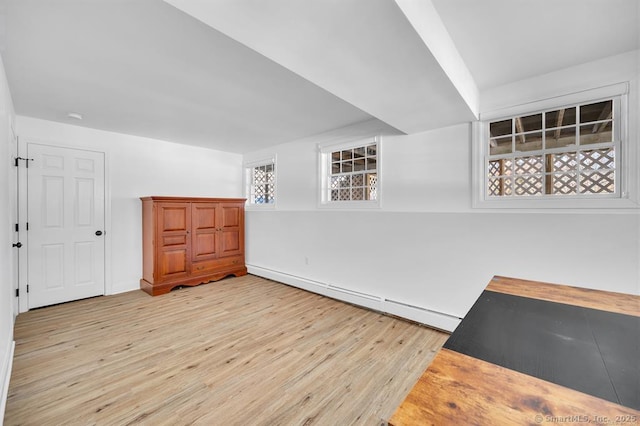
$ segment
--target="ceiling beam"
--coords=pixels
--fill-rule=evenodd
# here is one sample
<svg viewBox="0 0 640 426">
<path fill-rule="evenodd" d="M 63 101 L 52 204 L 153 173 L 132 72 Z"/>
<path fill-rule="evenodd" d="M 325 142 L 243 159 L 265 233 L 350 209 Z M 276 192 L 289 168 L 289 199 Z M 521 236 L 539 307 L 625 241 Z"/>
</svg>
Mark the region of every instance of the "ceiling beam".
<svg viewBox="0 0 640 426">
<path fill-rule="evenodd" d="M 479 90 L 472 75 L 454 43 L 439 14 L 435 8 L 431 0 L 395 0 L 395 2 L 436 59 L 477 119 L 479 118 Z"/>
<path fill-rule="evenodd" d="M 478 90 L 431 0 L 411 1 L 370 0 L 322 1 L 277 0 L 264 2 L 248 0 L 205 2 L 198 0 L 163 0 L 168 3 L 231 38 L 241 43 L 330 93 L 403 133 L 415 133 L 472 121 L 478 119 L 479 103 Z"/>
</svg>

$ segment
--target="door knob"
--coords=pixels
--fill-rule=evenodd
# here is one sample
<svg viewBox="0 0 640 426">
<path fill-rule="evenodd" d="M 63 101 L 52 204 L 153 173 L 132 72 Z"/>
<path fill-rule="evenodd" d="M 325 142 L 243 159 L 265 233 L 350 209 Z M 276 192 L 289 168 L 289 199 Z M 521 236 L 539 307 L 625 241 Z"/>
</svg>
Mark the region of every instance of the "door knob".
<svg viewBox="0 0 640 426">
<path fill-rule="evenodd" d="M 17 242 L 17 243 L 12 244 L 12 248 L 13 247 L 21 248 L 22 247 L 22 243 L 21 242 Z"/>
<path fill-rule="evenodd" d="M 95 232 L 95 233 L 96 236 L 100 236 L 104 233 L 100 230 L 99 230 Z"/>
</svg>

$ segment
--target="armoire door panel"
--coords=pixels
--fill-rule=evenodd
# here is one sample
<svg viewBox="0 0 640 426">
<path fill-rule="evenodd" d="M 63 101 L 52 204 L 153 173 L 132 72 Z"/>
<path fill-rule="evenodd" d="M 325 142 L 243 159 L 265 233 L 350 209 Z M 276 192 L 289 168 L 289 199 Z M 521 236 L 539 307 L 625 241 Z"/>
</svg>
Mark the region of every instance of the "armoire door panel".
<svg viewBox="0 0 640 426">
<path fill-rule="evenodd" d="M 217 226 L 216 215 L 215 213 L 218 206 L 217 204 L 207 203 L 192 203 L 192 212 L 193 228 L 196 230 L 215 230 Z"/>
<path fill-rule="evenodd" d="M 217 254 L 218 240 L 217 232 L 218 228 L 218 219 L 216 213 L 219 207 L 218 203 L 191 203 L 192 225 L 193 232 L 192 239 L 192 258 L 193 262 L 215 258 Z"/>
<path fill-rule="evenodd" d="M 188 205 L 177 205 L 165 204 L 159 206 L 160 211 L 159 214 L 160 219 L 158 224 L 160 227 L 160 232 L 181 231 L 187 232 L 190 226 L 190 218 Z"/>
<path fill-rule="evenodd" d="M 170 246 L 181 245 L 186 245 L 187 243 L 187 234 L 183 234 L 185 235 L 167 235 L 163 236 L 162 241 L 162 246 L 166 247 Z"/>
<path fill-rule="evenodd" d="M 234 256 L 242 253 L 242 246 L 240 238 L 240 233 L 237 231 L 226 231 L 222 231 L 221 242 L 220 256 Z"/>
<path fill-rule="evenodd" d="M 241 208 L 238 206 L 221 206 L 222 216 L 222 228 L 234 227 L 238 227 L 240 225 L 241 215 Z"/>
<path fill-rule="evenodd" d="M 208 232 L 206 233 L 202 232 L 194 235 L 192 248 L 193 252 L 193 257 L 194 261 L 215 256 L 217 251 L 216 249 L 217 243 L 217 234 L 214 232 Z"/>
<path fill-rule="evenodd" d="M 161 252 L 159 261 L 160 265 L 160 275 L 165 278 L 169 276 L 184 275 L 188 274 L 187 252 L 186 247 L 182 249 L 168 250 Z"/>
</svg>

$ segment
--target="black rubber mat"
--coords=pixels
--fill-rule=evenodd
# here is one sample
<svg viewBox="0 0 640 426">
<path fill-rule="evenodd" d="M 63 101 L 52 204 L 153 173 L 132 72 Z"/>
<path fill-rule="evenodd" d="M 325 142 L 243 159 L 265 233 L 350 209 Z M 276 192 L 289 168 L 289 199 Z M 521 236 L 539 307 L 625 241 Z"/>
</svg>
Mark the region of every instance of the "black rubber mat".
<svg viewBox="0 0 640 426">
<path fill-rule="evenodd" d="M 640 409 L 640 317 L 632 316 L 488 291 L 484 291 L 443 347 L 594 396 L 635 409 Z"/>
</svg>

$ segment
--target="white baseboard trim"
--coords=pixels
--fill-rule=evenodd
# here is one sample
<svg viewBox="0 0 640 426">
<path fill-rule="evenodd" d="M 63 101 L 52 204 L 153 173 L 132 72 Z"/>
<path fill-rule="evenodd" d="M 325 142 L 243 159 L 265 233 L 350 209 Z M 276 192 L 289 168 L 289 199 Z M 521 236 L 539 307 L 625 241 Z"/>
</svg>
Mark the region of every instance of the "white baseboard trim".
<svg viewBox="0 0 640 426">
<path fill-rule="evenodd" d="M 113 295 L 131 291 L 138 290 L 140 289 L 140 285 L 139 281 L 124 281 L 126 282 L 113 283 L 110 287 L 106 289 L 105 295 Z"/>
<path fill-rule="evenodd" d="M 384 305 L 384 312 L 404 318 L 427 325 L 431 327 L 449 332 L 452 332 L 461 323 L 461 318 L 448 314 L 416 306 L 409 305 L 404 303 L 386 299 Z"/>
<path fill-rule="evenodd" d="M 461 321 L 459 317 L 417 306 L 410 305 L 378 296 L 360 292 L 316 281 L 254 265 L 247 265 L 248 273 L 266 278 L 312 292 L 357 305 L 410 320 L 438 329 L 451 332 L 456 328 Z"/>
<path fill-rule="evenodd" d="M 0 405 L 0 426 L 2 426 L 6 407 L 6 403 L 8 395 L 9 385 L 11 376 L 14 352 L 15 348 L 15 341 L 11 341 L 11 342 L 7 349 L 2 365 L 2 370 L 0 370 L 1 375 L 0 376 L 1 384 L 2 382 Z"/>
</svg>

